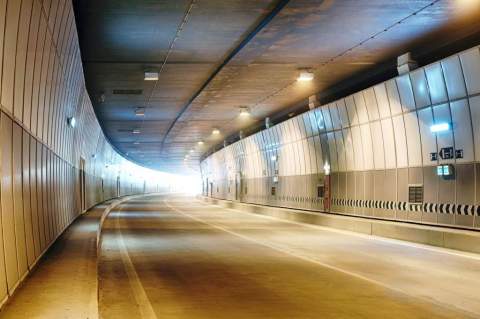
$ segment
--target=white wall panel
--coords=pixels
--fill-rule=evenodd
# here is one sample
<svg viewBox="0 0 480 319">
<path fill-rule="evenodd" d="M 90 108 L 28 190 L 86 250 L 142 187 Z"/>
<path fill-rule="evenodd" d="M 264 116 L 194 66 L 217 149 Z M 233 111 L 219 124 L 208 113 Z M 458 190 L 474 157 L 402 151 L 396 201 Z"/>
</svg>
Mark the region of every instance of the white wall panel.
<svg viewBox="0 0 480 319">
<path fill-rule="evenodd" d="M 327 135 L 328 141 L 329 153 L 330 157 L 330 161 L 331 169 L 335 171 L 338 170 L 338 162 L 336 145 L 335 141 L 335 137 L 333 133 L 328 133 Z"/>
<path fill-rule="evenodd" d="M 315 174 L 319 172 L 319 167 L 318 169 L 317 162 L 316 153 L 314 137 L 309 137 L 308 142 L 308 146 L 309 150 L 312 173 L 313 174 Z"/>
<path fill-rule="evenodd" d="M 333 130 L 333 127 L 331 118 L 328 106 L 329 105 L 320 107 L 320 109 L 322 113 L 326 130 L 329 131 Z"/>
<path fill-rule="evenodd" d="M 391 114 L 394 115 L 402 113 L 402 105 L 401 105 L 399 93 L 397 87 L 397 82 L 393 79 L 391 80 L 390 80 L 385 83 L 387 91 L 387 95 L 389 102 Z"/>
<path fill-rule="evenodd" d="M 352 133 L 350 128 L 343 129 L 344 145 L 346 157 L 346 166 L 348 171 L 351 171 L 355 170 L 355 161 L 353 143 L 352 137 Z"/>
<path fill-rule="evenodd" d="M 349 122 L 352 126 L 354 125 L 358 125 L 359 121 L 358 120 L 357 112 L 353 96 L 350 96 L 345 98 L 345 103 L 349 120 Z"/>
<path fill-rule="evenodd" d="M 323 170 L 324 162 L 324 160 L 328 155 L 327 149 L 323 147 L 323 145 L 319 135 L 318 135 L 314 137 L 315 153 L 316 158 L 317 162 L 317 168 L 319 172 Z"/>
<path fill-rule="evenodd" d="M 468 94 L 472 95 L 480 93 L 480 51 L 478 46 L 460 54 L 460 58 L 467 89 Z"/>
<path fill-rule="evenodd" d="M 342 127 L 340 117 L 338 111 L 338 109 L 335 103 L 333 103 L 329 105 L 329 107 L 332 123 L 333 129 L 339 129 Z"/>
<path fill-rule="evenodd" d="M 385 169 L 385 161 L 384 146 L 382 132 L 381 122 L 376 121 L 370 123 L 371 132 L 373 145 L 374 167 L 376 169 Z"/>
<path fill-rule="evenodd" d="M 368 123 L 360 126 L 361 132 L 362 143 L 364 159 L 364 169 L 366 170 L 370 170 L 374 169 L 374 157 L 372 143 L 372 139 L 370 130 L 370 126 Z M 376 146 L 379 147 L 381 146 Z"/>
<path fill-rule="evenodd" d="M 414 99 L 412 87 L 409 74 L 405 74 L 398 77 L 397 77 L 396 81 L 402 107 L 403 111 L 406 112 L 410 111 L 415 109 L 415 101 Z"/>
<path fill-rule="evenodd" d="M 432 165 L 436 165 L 438 161 L 431 161 L 431 153 L 438 152 L 437 148 L 436 135 L 430 131 L 430 128 L 433 123 L 433 112 L 431 106 L 418 111 L 419 127 L 422 147 L 422 151 L 423 165 L 426 166 Z"/>
<path fill-rule="evenodd" d="M 364 161 L 363 150 L 361 134 L 360 128 L 357 126 L 355 126 L 351 128 L 351 129 L 354 153 L 355 170 L 363 170 L 364 168 Z"/>
<path fill-rule="evenodd" d="M 474 156 L 473 133 L 471 123 L 470 112 L 467 99 L 462 99 L 462 100 L 451 102 L 450 105 L 452 116 L 452 121 L 454 130 L 455 146 L 456 149 L 463 149 L 463 158 L 455 160 L 458 162 L 470 162 L 474 160 Z"/>
<path fill-rule="evenodd" d="M 466 91 L 465 84 L 461 67 L 460 61 L 458 55 L 453 56 L 441 61 L 442 66 L 449 99 L 452 100 L 464 97 L 466 96 Z"/>
<path fill-rule="evenodd" d="M 369 88 L 365 90 L 364 89 L 363 93 L 368 113 L 369 119 L 370 121 L 377 120 L 379 117 L 379 111 L 376 98 L 374 89 L 373 88 Z"/>
<path fill-rule="evenodd" d="M 368 116 L 364 98 L 363 95 L 363 91 L 362 91 L 353 95 L 358 117 L 359 123 L 362 124 L 368 122 Z"/>
<path fill-rule="evenodd" d="M 432 103 L 435 104 L 446 102 L 448 99 L 447 91 L 444 78 L 443 73 L 442 67 L 440 62 L 439 62 L 429 65 L 424 68 L 428 84 L 431 100 Z"/>
<path fill-rule="evenodd" d="M 324 119 L 321 108 L 317 108 L 315 109 L 314 110 L 315 119 L 317 126 L 318 132 L 321 133 L 325 132 L 326 130 L 325 120 Z"/>
<path fill-rule="evenodd" d="M 336 104 L 339 116 L 341 123 L 341 125 L 343 128 L 351 126 L 350 125 L 348 115 L 344 99 L 341 99 L 336 102 Z"/>
<path fill-rule="evenodd" d="M 310 120 L 310 116 L 309 113 L 311 112 L 307 112 L 301 115 L 301 116 L 304 123 L 305 128 L 307 136 L 306 134 L 306 136 L 309 137 L 313 135 L 312 128 Z"/>
<path fill-rule="evenodd" d="M 422 153 L 420 139 L 420 134 L 417 116 L 417 112 L 410 112 L 404 114 L 404 119 L 406 136 L 408 153 L 408 165 L 411 167 L 422 166 Z"/>
<path fill-rule="evenodd" d="M 475 149 L 475 159 L 476 161 L 480 161 L 480 96 L 476 96 L 469 99 L 469 102 L 471 113 L 473 129 L 473 133 Z"/>
<path fill-rule="evenodd" d="M 346 156 L 344 144 L 343 135 L 341 131 L 335 131 L 334 135 L 335 135 L 336 146 L 338 158 L 338 167 L 339 171 L 346 171 Z"/>
<path fill-rule="evenodd" d="M 380 118 L 383 118 L 391 116 L 390 108 L 386 87 L 384 82 L 373 87 L 378 107 L 379 113 Z"/>
<path fill-rule="evenodd" d="M 392 118 L 394 136 L 395 140 L 395 145 L 397 160 L 397 167 L 407 167 L 408 163 L 408 157 L 406 141 L 405 130 L 403 116 L 399 115 Z"/>
<path fill-rule="evenodd" d="M 7 116 L 3 115 L 1 118 L 0 128 L 1 142 L 1 156 L 2 160 L 1 167 L 1 215 L 5 258 L 7 283 L 9 289 L 13 289 L 17 284 L 19 279 L 18 268 L 15 229 L 15 217 L 13 211 L 13 190 L 12 167 L 12 122 Z"/>
<path fill-rule="evenodd" d="M 434 123 L 452 123 L 449 105 L 447 103 L 433 107 L 434 119 Z M 452 130 L 448 130 L 448 131 L 436 133 L 439 152 L 442 148 L 449 147 L 454 147 Z M 448 160 L 444 161 L 440 159 L 439 160 L 440 163 L 448 162 L 449 163 L 454 161 L 452 160 Z"/>
<path fill-rule="evenodd" d="M 415 99 L 416 107 L 419 108 L 427 106 L 431 104 L 428 87 L 424 70 L 423 68 L 416 70 L 410 74 L 412 85 L 413 90 Z"/>
</svg>

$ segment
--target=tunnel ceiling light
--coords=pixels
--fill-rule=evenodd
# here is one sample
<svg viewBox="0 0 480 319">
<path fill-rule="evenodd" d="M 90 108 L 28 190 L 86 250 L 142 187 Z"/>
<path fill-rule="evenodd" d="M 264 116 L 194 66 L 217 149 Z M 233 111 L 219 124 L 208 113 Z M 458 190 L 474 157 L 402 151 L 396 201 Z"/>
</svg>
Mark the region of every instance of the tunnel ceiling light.
<svg viewBox="0 0 480 319">
<path fill-rule="evenodd" d="M 450 130 L 450 124 L 448 123 L 438 123 L 430 126 L 430 130 L 432 133 L 436 133 L 448 131 Z"/>
<path fill-rule="evenodd" d="M 314 73 L 312 71 L 304 70 L 302 71 L 301 71 L 297 79 L 297 81 L 301 82 L 305 82 L 312 81 L 314 78 Z"/>
<path fill-rule="evenodd" d="M 145 116 L 145 108 L 141 107 L 137 108 L 136 107 L 135 114 L 135 115 L 140 117 Z"/>
<path fill-rule="evenodd" d="M 219 135 L 220 134 L 220 130 L 216 128 L 212 130 L 212 134 L 215 135 Z"/>
<path fill-rule="evenodd" d="M 250 111 L 248 107 L 241 107 L 240 110 L 240 116 L 245 117 L 249 116 L 250 115 Z"/>
<path fill-rule="evenodd" d="M 157 81 L 159 79 L 159 75 L 158 72 L 154 71 L 145 71 L 144 76 L 144 80 L 147 81 Z"/>
<path fill-rule="evenodd" d="M 67 118 L 67 123 L 70 127 L 75 128 L 76 124 L 76 121 L 75 117 L 71 117 Z"/>
</svg>

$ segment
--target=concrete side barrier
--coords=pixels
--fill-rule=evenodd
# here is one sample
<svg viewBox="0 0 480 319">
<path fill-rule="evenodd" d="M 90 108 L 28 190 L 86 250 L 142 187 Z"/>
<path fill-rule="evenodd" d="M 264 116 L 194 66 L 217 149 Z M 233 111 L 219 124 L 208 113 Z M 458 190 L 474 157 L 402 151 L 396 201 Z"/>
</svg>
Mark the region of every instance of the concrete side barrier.
<svg viewBox="0 0 480 319">
<path fill-rule="evenodd" d="M 370 235 L 412 242 L 422 244 L 475 253 L 480 253 L 480 232 L 473 230 L 454 229 L 445 227 L 422 225 L 398 221 L 390 221 L 371 219 L 364 217 L 349 216 L 307 211 L 285 208 L 243 203 L 231 201 L 215 199 L 207 197 L 199 197 L 205 202 L 227 208 L 279 218 L 292 221 L 328 227 Z"/>
</svg>

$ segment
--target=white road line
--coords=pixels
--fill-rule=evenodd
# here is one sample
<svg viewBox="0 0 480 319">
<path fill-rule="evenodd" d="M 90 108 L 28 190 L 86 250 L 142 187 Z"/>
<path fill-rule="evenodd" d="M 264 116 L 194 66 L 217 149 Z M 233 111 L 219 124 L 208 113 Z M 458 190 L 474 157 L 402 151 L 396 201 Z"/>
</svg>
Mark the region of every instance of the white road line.
<svg viewBox="0 0 480 319">
<path fill-rule="evenodd" d="M 480 255 L 472 253 L 458 251 L 451 249 L 432 246 L 400 240 L 359 233 L 351 231 L 332 228 L 325 226 L 303 223 L 279 218 L 274 216 L 266 215 L 230 208 L 223 207 L 219 205 L 202 202 L 203 201 L 197 199 L 195 200 L 204 206 L 212 206 L 224 210 L 255 216 L 262 218 L 273 220 L 290 224 L 298 225 L 303 227 L 337 233 L 352 236 L 358 237 L 369 240 L 376 240 L 392 244 L 394 244 L 426 250 L 455 256 L 480 261 Z"/>
<path fill-rule="evenodd" d="M 118 235 L 117 240 L 119 245 L 122 261 L 129 280 L 130 285 L 139 311 L 142 319 L 158 319 L 154 311 L 151 303 L 146 293 L 137 273 L 130 257 L 122 235 L 120 224 L 120 214 L 117 214 L 116 219 L 116 230 Z M 116 211 L 119 212 L 122 210 L 121 204 Z"/>
<path fill-rule="evenodd" d="M 463 314 L 476 317 L 478 315 L 467 310 L 455 307 L 455 306 L 442 303 L 430 298 L 416 295 L 409 294 L 408 292 L 398 288 L 353 272 L 335 266 L 318 260 L 310 256 L 298 253 L 280 246 L 278 246 L 262 241 L 260 241 L 236 232 L 219 225 L 208 222 L 185 212 L 169 204 L 165 198 L 163 201 L 168 207 L 184 216 L 209 226 L 225 232 L 249 242 L 266 247 L 281 253 L 324 267 L 331 270 L 339 272 L 344 274 L 396 292 L 414 299 L 422 301 L 429 304 L 434 304 L 444 308 L 463 313 Z"/>
</svg>

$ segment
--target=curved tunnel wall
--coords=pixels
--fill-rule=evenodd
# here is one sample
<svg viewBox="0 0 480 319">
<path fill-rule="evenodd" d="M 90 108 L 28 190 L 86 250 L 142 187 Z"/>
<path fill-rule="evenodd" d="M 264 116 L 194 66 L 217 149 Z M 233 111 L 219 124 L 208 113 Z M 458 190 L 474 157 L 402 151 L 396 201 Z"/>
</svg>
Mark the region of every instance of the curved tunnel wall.
<svg viewBox="0 0 480 319">
<path fill-rule="evenodd" d="M 5 301 L 31 269 L 42 254 L 57 237 L 83 210 L 103 200 L 121 195 L 158 191 L 158 185 L 150 185 L 123 168 L 129 163 L 114 151 L 103 135 L 92 108 L 85 86 L 74 17 L 71 1 L 63 0 L 44 1 L 36 0 L 2 0 L 0 4 L 0 69 L 1 108 L 0 117 L 0 213 L 0 300 Z M 85 172 L 84 205 L 81 200 L 81 171 Z M 66 123 L 68 117 L 75 117 L 77 126 L 72 127 Z"/>
<path fill-rule="evenodd" d="M 318 196 L 318 186 L 325 184 L 324 165 L 328 162 L 331 167 L 331 212 L 388 219 L 474 228 L 480 228 L 480 56 L 479 46 L 400 76 L 329 104 L 324 105 L 241 140 L 211 155 L 201 163 L 204 194 L 212 197 L 268 205 L 324 211 L 323 198 Z M 455 170 L 455 177 L 448 179 L 437 175 L 437 165 L 452 164 Z M 433 123 L 450 123 L 451 130 L 433 134 L 430 129 Z M 420 203 L 413 204 L 409 194 L 417 186 L 423 187 Z M 462 153 L 452 159 L 442 159 L 438 152 L 447 152 L 449 147 Z"/>
</svg>

